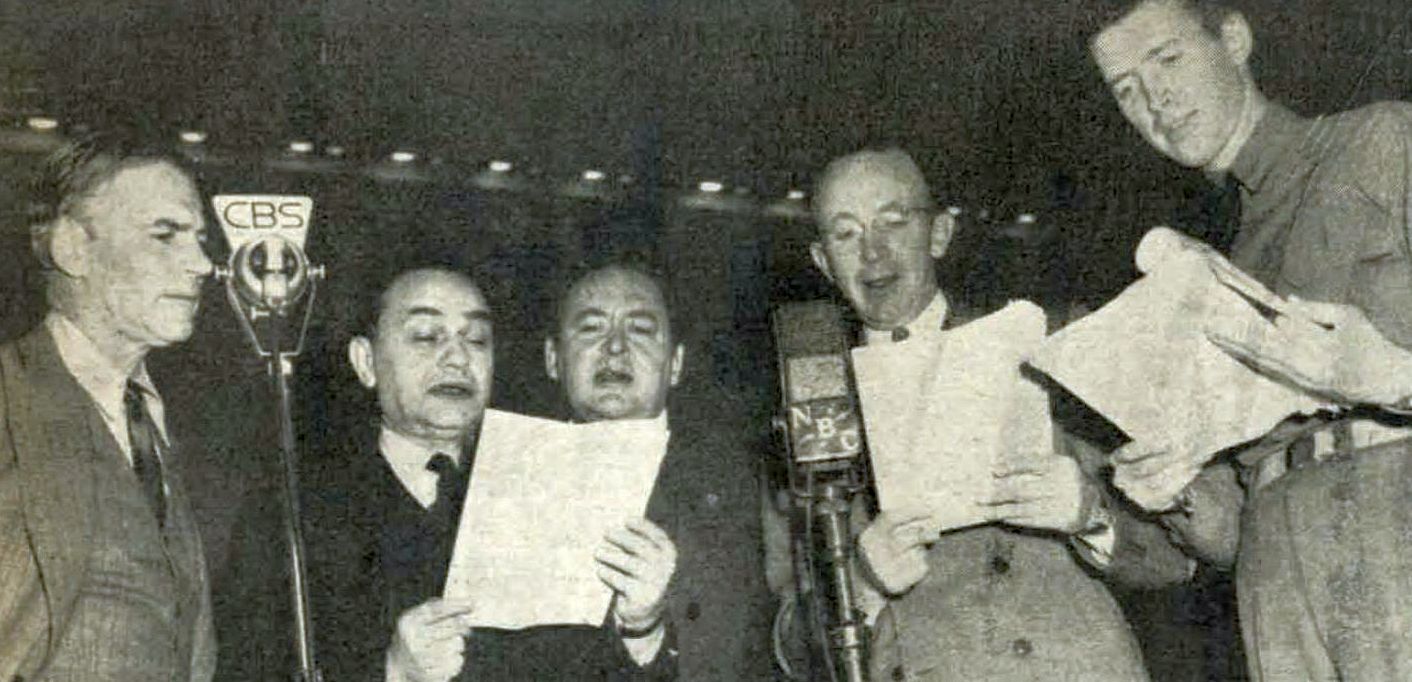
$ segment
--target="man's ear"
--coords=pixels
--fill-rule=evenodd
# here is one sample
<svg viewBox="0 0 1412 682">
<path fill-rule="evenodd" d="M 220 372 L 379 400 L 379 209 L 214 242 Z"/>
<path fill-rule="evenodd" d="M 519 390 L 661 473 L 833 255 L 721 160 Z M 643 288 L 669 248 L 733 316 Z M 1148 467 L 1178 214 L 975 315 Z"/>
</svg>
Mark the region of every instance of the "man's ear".
<svg viewBox="0 0 1412 682">
<path fill-rule="evenodd" d="M 957 225 L 955 217 L 946 211 L 941 211 L 933 218 L 931 226 L 929 253 L 933 259 L 939 259 L 944 256 L 954 235 Z"/>
<path fill-rule="evenodd" d="M 376 374 L 372 344 L 371 340 L 364 336 L 360 335 L 350 340 L 348 347 L 348 358 L 361 384 L 366 388 L 372 389 L 376 387 Z"/>
<path fill-rule="evenodd" d="M 816 267 L 830 283 L 834 283 L 834 280 L 829 263 L 826 251 L 821 243 L 817 241 L 810 242 L 810 253 L 813 261 Z"/>
<path fill-rule="evenodd" d="M 558 368 L 558 357 L 557 344 L 555 340 L 552 336 L 546 336 L 544 346 L 544 353 L 545 369 L 546 373 L 550 379 L 556 382 L 560 380 Z"/>
<path fill-rule="evenodd" d="M 83 277 L 88 274 L 92 237 L 79 222 L 68 216 L 59 216 L 48 226 L 49 257 L 55 269 L 71 277 Z"/>
<path fill-rule="evenodd" d="M 1246 65 L 1253 50 L 1253 34 L 1248 22 L 1242 13 L 1238 11 L 1230 11 L 1221 24 L 1220 38 L 1224 49 L 1233 61 L 1242 66 Z"/>
<path fill-rule="evenodd" d="M 670 386 L 674 388 L 678 385 L 684 368 L 684 344 L 677 343 L 674 351 L 670 371 Z"/>
</svg>

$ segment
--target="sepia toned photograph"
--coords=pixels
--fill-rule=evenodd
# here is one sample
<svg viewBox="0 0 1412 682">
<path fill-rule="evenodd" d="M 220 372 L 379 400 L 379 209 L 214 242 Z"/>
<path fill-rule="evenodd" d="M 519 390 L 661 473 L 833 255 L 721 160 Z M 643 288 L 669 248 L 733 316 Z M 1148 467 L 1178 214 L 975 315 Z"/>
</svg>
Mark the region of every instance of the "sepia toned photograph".
<svg viewBox="0 0 1412 682">
<path fill-rule="evenodd" d="M 1412 680 L 1412 6 L 1401 0 L 892 0 L 0 0 L 0 682 L 1033 682 L 1395 682 Z"/>
</svg>

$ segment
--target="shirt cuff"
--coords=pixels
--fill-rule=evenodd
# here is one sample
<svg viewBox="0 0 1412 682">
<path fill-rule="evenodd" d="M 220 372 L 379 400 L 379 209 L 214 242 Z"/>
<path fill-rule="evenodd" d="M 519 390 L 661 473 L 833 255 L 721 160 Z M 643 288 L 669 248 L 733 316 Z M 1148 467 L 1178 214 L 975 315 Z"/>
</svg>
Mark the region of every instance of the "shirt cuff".
<svg viewBox="0 0 1412 682">
<path fill-rule="evenodd" d="M 1091 565 L 1100 570 L 1106 570 L 1112 563 L 1117 540 L 1114 517 L 1101 499 L 1095 506 L 1086 528 L 1071 536 L 1070 543 L 1078 554 Z"/>
<path fill-rule="evenodd" d="M 1388 405 L 1382 407 L 1387 411 L 1399 415 L 1412 416 L 1412 395 L 1408 395 L 1403 397 L 1396 401 Z"/>
<path fill-rule="evenodd" d="M 647 635 L 640 637 L 621 637 L 622 643 L 632 661 L 641 667 L 646 667 L 654 661 L 660 653 L 666 638 L 666 624 L 660 624 Z"/>
</svg>

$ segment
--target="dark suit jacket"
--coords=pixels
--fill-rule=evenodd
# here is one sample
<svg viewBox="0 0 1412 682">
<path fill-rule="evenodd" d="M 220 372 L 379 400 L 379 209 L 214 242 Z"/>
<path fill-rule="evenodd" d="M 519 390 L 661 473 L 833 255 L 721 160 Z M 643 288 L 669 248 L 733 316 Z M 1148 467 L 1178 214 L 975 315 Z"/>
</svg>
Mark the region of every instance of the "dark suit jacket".
<svg viewBox="0 0 1412 682">
<path fill-rule="evenodd" d="M 665 530 L 677 548 L 678 565 L 667 595 L 667 612 L 676 629 L 679 678 L 693 682 L 718 680 L 725 682 L 771 679 L 770 630 L 772 598 L 765 583 L 761 524 L 760 455 L 744 444 L 738 423 L 728 418 L 709 418 L 700 404 L 681 397 L 673 402 L 669 416 L 672 431 L 666 456 L 648 507 L 647 517 Z"/>
<path fill-rule="evenodd" d="M 1246 508 L 1238 570 L 1240 613 L 1250 670 L 1254 679 L 1293 682 L 1323 680 L 1412 680 L 1412 503 L 1412 439 L 1358 451 L 1350 457 L 1296 470 L 1256 493 Z"/>
<path fill-rule="evenodd" d="M 385 498 L 393 472 L 377 451 L 374 433 L 362 433 L 360 441 L 318 459 L 307 459 L 301 479 L 303 523 L 308 558 L 309 590 L 319 668 L 328 682 L 382 681 L 385 671 L 385 655 L 398 615 L 384 608 L 389 587 L 380 572 L 379 538 L 383 516 L 392 501 Z M 216 585 L 217 628 L 221 647 L 220 680 L 284 679 L 296 668 L 290 628 L 291 612 L 278 491 L 272 488 L 250 498 L 232 534 L 231 560 Z M 463 678 L 470 680 L 589 680 L 654 679 L 671 676 L 671 668 L 664 659 L 645 670 L 634 665 L 611 629 L 583 627 L 543 627 L 514 632 L 478 629 L 468 638 Z"/>
<path fill-rule="evenodd" d="M 92 401 L 64 367 L 50 334 L 42 327 L 0 348 L 0 465 L 0 680 L 42 677 L 45 664 L 63 635 L 83 586 L 94 535 L 96 515 L 106 513 L 97 503 L 93 478 L 79 474 L 93 470 L 85 463 L 96 456 L 122 456 Z M 167 462 L 168 528 L 186 533 L 181 544 L 191 556 L 172 556 L 172 561 L 187 561 L 196 580 L 197 604 L 193 631 L 180 637 L 186 650 L 178 652 L 183 670 L 151 670 L 152 678 L 172 676 L 197 681 L 210 679 L 216 663 L 205 567 L 186 495 L 174 462 Z"/>
</svg>

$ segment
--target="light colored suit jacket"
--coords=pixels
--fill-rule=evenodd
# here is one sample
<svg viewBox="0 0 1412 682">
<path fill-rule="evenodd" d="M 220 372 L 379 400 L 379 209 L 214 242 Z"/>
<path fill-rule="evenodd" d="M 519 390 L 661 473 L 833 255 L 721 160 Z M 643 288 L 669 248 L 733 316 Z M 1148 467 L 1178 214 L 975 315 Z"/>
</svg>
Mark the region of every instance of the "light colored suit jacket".
<svg viewBox="0 0 1412 682">
<path fill-rule="evenodd" d="M 95 482 L 83 473 L 93 471 L 86 465 L 112 438 L 96 436 L 107 430 L 93 403 L 63 366 L 51 337 L 42 328 L 0 348 L 0 485 L 0 681 L 44 679 L 46 666 L 67 631 L 68 621 L 83 588 L 97 515 L 106 512 L 96 504 Z M 194 539 L 200 600 L 190 643 L 189 679 L 196 682 L 208 681 L 214 673 L 215 650 L 205 567 L 200 558 L 199 542 Z M 168 464 L 166 478 L 170 492 L 169 509 L 189 519 L 191 512 L 174 469 Z"/>
<path fill-rule="evenodd" d="M 876 623 L 870 666 L 873 680 L 1001 680 L 1009 682 L 1048 680 L 1111 682 L 1147 680 L 1147 675 L 1136 639 L 1098 570 L 1077 556 L 1069 541 L 1055 535 L 986 525 L 948 533 L 928 550 L 928 574 L 904 596 L 890 601 Z M 1133 587 L 1158 587 L 1186 580 L 1189 564 L 1158 525 L 1128 513 L 1112 498 L 1117 541 L 1111 561 L 1102 572 L 1107 580 Z M 1096 466 L 1102 454 L 1077 439 L 1062 435 L 1057 439 L 1060 455 L 1075 457 L 1087 470 Z"/>
</svg>

